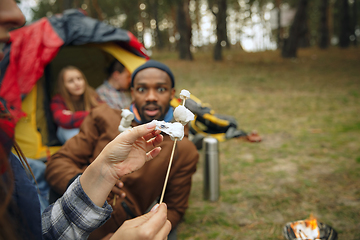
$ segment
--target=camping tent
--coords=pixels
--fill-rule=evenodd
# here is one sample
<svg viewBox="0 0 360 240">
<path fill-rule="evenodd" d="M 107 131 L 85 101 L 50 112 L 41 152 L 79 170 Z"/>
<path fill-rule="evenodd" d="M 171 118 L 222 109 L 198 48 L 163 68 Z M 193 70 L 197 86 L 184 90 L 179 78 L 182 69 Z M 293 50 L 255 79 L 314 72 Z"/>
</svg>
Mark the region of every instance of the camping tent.
<svg viewBox="0 0 360 240">
<path fill-rule="evenodd" d="M 58 147 L 47 147 L 53 144 L 54 131 L 49 111 L 43 111 L 48 108 L 50 98 L 53 92 L 57 74 L 61 68 L 67 65 L 74 65 L 78 67 L 85 73 L 91 86 L 96 87 L 101 84 L 106 77 L 103 70 L 115 57 L 131 72 L 149 58 L 142 44 L 129 31 L 111 26 L 86 16 L 84 12 L 80 10 L 70 9 L 61 14 L 48 18 L 43 18 L 22 28 L 10 32 L 10 39 L 4 48 L 5 58 L 0 64 L 0 101 L 4 102 L 7 108 L 16 120 L 15 138 L 26 157 L 36 159 L 43 158 L 56 151 Z"/>
</svg>

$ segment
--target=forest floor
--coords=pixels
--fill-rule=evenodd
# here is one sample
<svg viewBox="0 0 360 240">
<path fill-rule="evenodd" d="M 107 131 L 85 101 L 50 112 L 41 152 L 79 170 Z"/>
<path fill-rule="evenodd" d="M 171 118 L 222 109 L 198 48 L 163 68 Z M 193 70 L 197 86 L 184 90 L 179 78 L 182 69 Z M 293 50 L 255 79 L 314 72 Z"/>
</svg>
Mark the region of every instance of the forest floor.
<svg viewBox="0 0 360 240">
<path fill-rule="evenodd" d="M 333 227 L 337 232 L 340 239 L 352 240 L 360 239 L 360 48 L 341 49 L 333 48 L 323 51 L 315 48 L 299 50 L 297 59 L 282 59 L 277 51 L 249 53 L 238 50 L 225 50 L 223 62 L 213 62 L 211 53 L 199 52 L 194 54 L 195 61 L 179 61 L 176 53 L 154 53 L 152 57 L 169 65 L 175 74 L 177 94 L 182 89 L 187 89 L 204 103 L 208 103 L 216 113 L 232 116 L 238 121 L 238 128 L 247 131 L 257 130 L 264 140 L 259 143 L 252 143 L 236 138 L 220 143 L 220 198 L 215 203 L 203 200 L 203 153 L 201 149 L 197 172 L 193 177 L 193 183 L 188 208 L 183 221 L 178 227 L 178 239 L 244 239 L 284 239 L 282 231 L 286 223 L 309 218 L 311 214 L 319 221 Z"/>
</svg>

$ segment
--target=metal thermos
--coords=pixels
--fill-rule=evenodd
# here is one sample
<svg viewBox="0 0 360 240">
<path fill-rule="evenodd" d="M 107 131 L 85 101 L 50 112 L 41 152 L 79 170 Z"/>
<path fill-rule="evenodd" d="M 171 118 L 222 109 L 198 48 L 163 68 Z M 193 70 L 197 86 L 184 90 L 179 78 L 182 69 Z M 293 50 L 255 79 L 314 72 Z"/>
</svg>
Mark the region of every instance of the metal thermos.
<svg viewBox="0 0 360 240">
<path fill-rule="evenodd" d="M 211 201 L 217 201 L 219 197 L 220 190 L 219 177 L 220 179 L 219 164 L 218 139 L 211 137 L 205 137 L 203 140 L 204 165 L 204 199 Z"/>
</svg>

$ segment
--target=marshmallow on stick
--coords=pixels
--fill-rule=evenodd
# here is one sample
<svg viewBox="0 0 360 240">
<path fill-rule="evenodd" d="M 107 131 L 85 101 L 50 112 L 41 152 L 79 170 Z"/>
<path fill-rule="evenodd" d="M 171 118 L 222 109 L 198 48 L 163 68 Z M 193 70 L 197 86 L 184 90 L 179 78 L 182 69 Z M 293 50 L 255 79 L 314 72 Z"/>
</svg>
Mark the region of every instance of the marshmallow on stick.
<svg viewBox="0 0 360 240">
<path fill-rule="evenodd" d="M 177 107 L 175 109 L 173 114 L 176 121 L 181 123 L 184 126 L 189 122 L 193 120 L 194 120 L 194 115 L 190 110 L 185 107 L 185 102 L 187 98 L 190 98 L 190 92 L 184 89 L 185 90 L 182 90 L 180 94 L 180 98 L 183 99 L 183 103 Z"/>
<path fill-rule="evenodd" d="M 184 126 L 189 122 L 193 120 L 194 120 L 194 114 L 188 109 L 183 105 L 179 105 L 179 106 L 175 108 L 173 115 L 174 115 L 174 119 L 178 122 L 179 122 Z"/>
<path fill-rule="evenodd" d="M 184 136 L 184 128 L 182 124 L 178 122 L 170 123 L 169 122 L 153 120 L 152 122 L 155 122 L 156 124 L 155 130 L 160 130 L 164 132 L 169 135 L 172 140 L 179 139 L 177 140 L 182 140 L 182 139 Z"/>
<path fill-rule="evenodd" d="M 175 148 L 177 140 L 182 140 L 182 139 L 184 135 L 184 126 L 190 121 L 194 119 L 194 114 L 189 110 L 185 107 L 185 102 L 187 98 L 190 98 L 190 92 L 186 90 L 182 90 L 180 94 L 180 98 L 183 99 L 183 104 L 176 107 L 173 114 L 174 118 L 177 122 L 173 123 L 167 123 L 163 121 L 157 121 L 155 130 L 156 129 L 160 130 L 168 134 L 174 142 L 169 164 L 164 184 L 159 204 L 161 204 L 163 200 L 164 195 L 171 167 Z"/>
<path fill-rule="evenodd" d="M 118 130 L 121 132 L 123 132 L 127 130 L 132 128 L 131 125 L 133 118 L 134 120 L 134 115 L 130 110 L 126 109 L 122 109 L 122 113 L 121 114 L 122 118 L 119 125 Z"/>
</svg>

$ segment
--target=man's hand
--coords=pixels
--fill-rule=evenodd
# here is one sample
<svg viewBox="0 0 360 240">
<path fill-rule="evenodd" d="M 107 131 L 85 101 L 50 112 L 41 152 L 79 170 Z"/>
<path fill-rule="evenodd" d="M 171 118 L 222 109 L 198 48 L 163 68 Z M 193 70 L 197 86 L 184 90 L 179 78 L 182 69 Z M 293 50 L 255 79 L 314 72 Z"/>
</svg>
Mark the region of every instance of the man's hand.
<svg viewBox="0 0 360 240">
<path fill-rule="evenodd" d="M 124 199 L 126 197 L 126 193 L 122 190 L 122 188 L 124 185 L 122 181 L 121 180 L 117 180 L 116 184 L 115 184 L 110 193 L 108 197 L 107 196 L 107 200 L 109 203 L 115 198 L 113 197 L 120 198 Z"/>
</svg>

